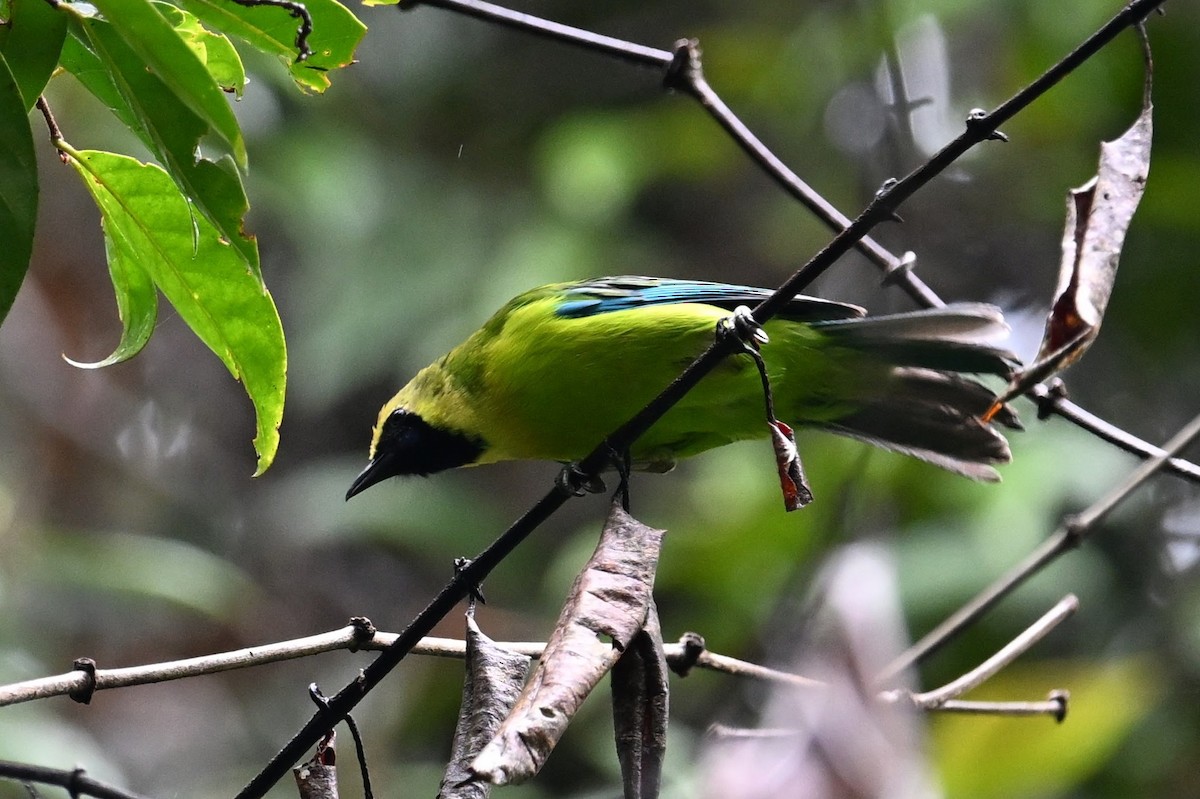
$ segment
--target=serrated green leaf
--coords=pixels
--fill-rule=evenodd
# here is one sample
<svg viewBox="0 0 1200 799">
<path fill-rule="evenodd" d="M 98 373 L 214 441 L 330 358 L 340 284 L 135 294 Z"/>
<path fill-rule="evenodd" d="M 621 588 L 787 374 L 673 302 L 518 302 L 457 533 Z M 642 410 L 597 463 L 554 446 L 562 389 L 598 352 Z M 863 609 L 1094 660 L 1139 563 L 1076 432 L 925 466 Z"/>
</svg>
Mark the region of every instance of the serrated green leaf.
<svg viewBox="0 0 1200 799">
<path fill-rule="evenodd" d="M 30 261 L 36 219 L 38 192 L 37 169 L 32 134 L 22 93 L 4 57 L 0 54 L 0 322 L 6 316 L 22 283 Z"/>
<path fill-rule="evenodd" d="M 126 156 L 96 151 L 76 151 L 65 149 L 101 211 L 107 235 L 119 240 L 124 253 L 135 253 L 140 264 L 187 324 L 242 383 L 256 410 L 257 432 L 254 443 L 260 459 L 256 475 L 268 468 L 277 450 L 286 379 L 286 355 L 282 327 L 272 298 L 253 271 L 212 225 L 194 211 L 167 174 L 157 165 L 143 163 Z"/>
<path fill-rule="evenodd" d="M 243 220 L 249 206 L 240 176 L 229 157 L 216 162 L 196 158 L 196 148 L 208 129 L 206 124 L 178 99 L 169 87 L 145 69 L 142 61 L 104 20 L 82 17 L 74 24 L 63 50 L 62 63 L 77 79 L 139 137 L 168 171 L 182 191 L 237 249 L 259 278 L 259 258 L 256 241 L 242 231 Z"/>
<path fill-rule="evenodd" d="M 194 15 L 167 3 L 155 1 L 153 5 L 170 23 L 184 41 L 204 64 L 218 85 L 225 91 L 241 97 L 247 80 L 243 64 L 235 48 L 226 36 L 208 31 Z"/>
<path fill-rule="evenodd" d="M 157 291 L 150 276 L 140 264 L 137 253 L 129 249 L 130 242 L 123 237 L 109 235 L 108 226 L 102 222 L 105 232 L 105 244 L 107 260 L 116 298 L 119 318 L 123 324 L 122 336 L 115 350 L 107 357 L 97 362 L 79 362 L 64 356 L 68 363 L 82 369 L 95 369 L 120 363 L 131 358 L 143 349 L 153 332 L 157 317 Z"/>
<path fill-rule="evenodd" d="M 45 87 L 57 64 L 66 33 L 67 17 L 43 0 L 11 0 L 6 25 L 0 25 L 0 49 L 23 96 L 26 110 L 30 110 Z"/>
<path fill-rule="evenodd" d="M 112 28 L 144 63 L 144 67 L 152 72 L 214 133 L 227 144 L 237 164 L 244 169 L 246 165 L 246 151 L 241 129 L 224 94 L 205 66 L 170 23 L 149 0 L 91 0 Z"/>
<path fill-rule="evenodd" d="M 220 0 L 177 0 L 177 4 L 191 12 L 210 28 L 241 39 L 257 49 L 281 57 L 300 89 L 321 93 L 330 86 L 327 72 L 353 64 L 355 50 L 367 28 L 344 6 L 335 0 L 308 0 L 304 4 L 313 19 L 313 31 L 308 40 L 313 55 L 303 62 L 297 62 L 296 36 L 299 22 L 283 9 L 267 7 L 246 7 Z"/>
</svg>

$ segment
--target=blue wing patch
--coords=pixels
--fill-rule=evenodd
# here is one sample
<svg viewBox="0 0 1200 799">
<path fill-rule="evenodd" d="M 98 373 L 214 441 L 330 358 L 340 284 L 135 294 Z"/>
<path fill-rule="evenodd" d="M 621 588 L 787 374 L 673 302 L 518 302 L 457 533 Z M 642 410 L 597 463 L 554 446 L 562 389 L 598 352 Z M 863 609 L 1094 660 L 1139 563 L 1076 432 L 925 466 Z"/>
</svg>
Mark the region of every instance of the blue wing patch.
<svg viewBox="0 0 1200 799">
<path fill-rule="evenodd" d="M 556 315 L 567 318 L 581 318 L 604 313 L 663 304 L 690 303 L 708 304 L 731 311 L 740 305 L 754 305 L 771 295 L 771 291 L 759 288 L 710 282 L 630 276 L 600 278 L 573 284 L 563 290 L 563 301 L 555 308 Z M 800 295 L 790 301 L 780 316 L 796 321 L 815 322 L 862 317 L 866 313 L 861 307 Z"/>
</svg>

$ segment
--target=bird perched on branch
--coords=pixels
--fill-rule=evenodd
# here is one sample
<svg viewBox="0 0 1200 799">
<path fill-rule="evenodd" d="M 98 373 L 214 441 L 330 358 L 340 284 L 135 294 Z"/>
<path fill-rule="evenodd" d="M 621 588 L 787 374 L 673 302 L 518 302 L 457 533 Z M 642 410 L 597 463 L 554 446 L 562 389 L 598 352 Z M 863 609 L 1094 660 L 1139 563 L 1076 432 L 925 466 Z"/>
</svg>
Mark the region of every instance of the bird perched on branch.
<svg viewBox="0 0 1200 799">
<path fill-rule="evenodd" d="M 655 396 L 713 341 L 716 325 L 739 306 L 756 304 L 772 292 L 763 289 L 707 282 L 628 276 L 548 285 L 517 295 L 460 345 L 420 372 L 382 407 L 373 434 L 369 462 L 348 491 L 347 498 L 391 476 L 433 473 L 456 467 L 519 459 L 578 460 Z M 993 391 L 961 374 L 980 373 L 1008 376 L 1016 363 L 1014 355 L 985 343 L 1007 329 L 997 308 L 981 304 L 963 304 L 870 318 L 857 306 L 798 295 L 764 328 L 771 342 L 762 348 L 778 416 L 794 426 L 814 427 L 857 438 L 979 480 L 999 479 L 992 465 L 1011 459 L 1006 440 L 980 418 L 996 399 Z M 761 378 L 752 359 L 735 355 L 726 359 L 633 444 L 629 456 L 635 468 L 666 471 L 676 460 L 739 440 L 767 437 Z M 991 421 L 1018 428 L 1016 416 L 1004 408 Z"/>
</svg>

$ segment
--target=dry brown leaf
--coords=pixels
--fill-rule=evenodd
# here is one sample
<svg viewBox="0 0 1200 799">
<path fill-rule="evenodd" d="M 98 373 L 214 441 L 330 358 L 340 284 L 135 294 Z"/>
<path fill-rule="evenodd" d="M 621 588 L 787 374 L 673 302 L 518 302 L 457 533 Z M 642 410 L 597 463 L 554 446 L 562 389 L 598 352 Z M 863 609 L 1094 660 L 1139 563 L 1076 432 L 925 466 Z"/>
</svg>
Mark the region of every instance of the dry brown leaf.
<svg viewBox="0 0 1200 799">
<path fill-rule="evenodd" d="M 647 527 L 633 518 L 614 501 L 597 549 L 576 580 L 536 670 L 497 734 L 471 764 L 472 772 L 497 784 L 523 781 L 537 773 L 584 699 L 619 659 L 646 622 L 661 543 L 665 531 Z"/>
<path fill-rule="evenodd" d="M 769 419 L 768 423 L 776 459 L 782 494 L 786 511 L 793 511 L 804 507 L 813 501 L 813 495 L 807 482 L 799 455 L 792 427 L 776 419 Z"/>
<path fill-rule="evenodd" d="M 659 621 L 655 605 L 651 602 L 645 625 L 613 668 L 611 678 L 615 741 L 622 774 L 625 799 L 654 799 L 659 795 L 668 721 L 668 671 Z"/>
<path fill-rule="evenodd" d="M 1034 385 L 1059 372 L 1080 358 L 1097 336 L 1112 289 L 1125 236 L 1144 191 L 1150 164 L 1152 129 L 1152 105 L 1149 101 L 1148 73 L 1146 99 L 1142 111 L 1135 123 L 1117 140 L 1102 143 L 1098 173 L 1084 185 L 1069 192 L 1058 284 L 1038 354 L 1033 364 L 1016 375 L 986 417 L 990 419 L 1003 403 L 1026 392 Z"/>
<path fill-rule="evenodd" d="M 466 672 L 459 715 L 452 746 L 452 755 L 444 775 L 437 799 L 484 799 L 490 795 L 491 783 L 478 778 L 470 769 L 471 762 L 494 736 L 503 719 L 511 710 L 528 676 L 530 659 L 526 656 L 503 649 L 482 632 L 476 623 L 472 607 L 466 615 Z"/>
</svg>

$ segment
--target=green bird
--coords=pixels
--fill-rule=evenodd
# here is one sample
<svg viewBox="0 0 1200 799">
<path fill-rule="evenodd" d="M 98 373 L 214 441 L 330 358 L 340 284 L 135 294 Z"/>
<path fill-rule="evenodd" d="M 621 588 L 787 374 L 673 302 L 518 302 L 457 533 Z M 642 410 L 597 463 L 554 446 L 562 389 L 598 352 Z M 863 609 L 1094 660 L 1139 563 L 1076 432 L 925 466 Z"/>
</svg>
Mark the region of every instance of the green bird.
<svg viewBox="0 0 1200 799">
<path fill-rule="evenodd" d="M 772 293 L 764 289 L 699 281 L 624 276 L 542 286 L 514 297 L 464 342 L 420 372 L 381 408 L 373 434 L 369 463 L 350 486 L 346 499 L 393 475 L 426 475 L 457 467 L 525 459 L 577 461 L 663 389 L 713 341 L 717 323 L 740 306 L 756 304 Z M 791 425 L 820 428 L 903 453 L 978 480 L 998 480 L 992 465 L 1011 460 L 1007 440 L 981 418 L 996 398 L 991 390 L 960 373 L 1010 374 L 1017 362 L 1012 354 L 984 343 L 1007 329 L 997 308 L 981 304 L 955 304 L 941 308 L 869 318 L 858 306 L 798 295 L 764 328 L 770 342 L 762 347 L 778 417 Z M 751 358 L 736 355 L 727 358 L 632 445 L 629 455 L 635 468 L 664 471 L 680 459 L 733 442 L 767 436 L 761 379 Z M 1005 407 L 991 421 L 1017 428 L 1017 417 Z"/>
</svg>

